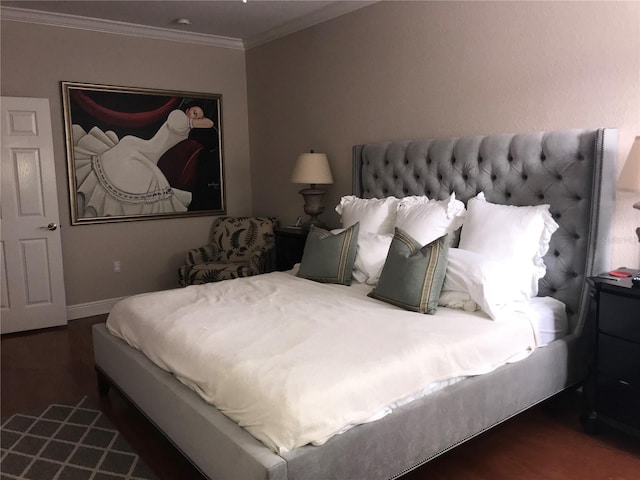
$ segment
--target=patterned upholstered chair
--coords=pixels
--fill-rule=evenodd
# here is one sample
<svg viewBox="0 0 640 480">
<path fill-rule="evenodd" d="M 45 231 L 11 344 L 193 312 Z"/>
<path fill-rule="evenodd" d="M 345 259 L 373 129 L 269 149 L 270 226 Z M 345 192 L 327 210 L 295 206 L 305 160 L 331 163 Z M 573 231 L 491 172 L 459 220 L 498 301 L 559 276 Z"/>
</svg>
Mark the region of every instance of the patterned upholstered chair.
<svg viewBox="0 0 640 480">
<path fill-rule="evenodd" d="M 183 286 L 213 282 L 241 277 L 245 277 L 273 271 L 275 267 L 274 228 L 277 224 L 277 219 L 269 217 L 218 217 L 215 221 L 212 228 L 212 242 L 205 246 L 188 251 L 185 258 L 185 265 L 179 268 L 179 284 Z"/>
</svg>

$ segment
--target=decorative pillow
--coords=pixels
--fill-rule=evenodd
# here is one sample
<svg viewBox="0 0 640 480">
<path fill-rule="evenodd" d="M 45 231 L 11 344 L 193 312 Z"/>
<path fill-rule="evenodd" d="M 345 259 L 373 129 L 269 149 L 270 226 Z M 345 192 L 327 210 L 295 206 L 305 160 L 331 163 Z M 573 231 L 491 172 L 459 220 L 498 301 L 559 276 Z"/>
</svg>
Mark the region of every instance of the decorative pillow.
<svg viewBox="0 0 640 480">
<path fill-rule="evenodd" d="M 459 248 L 475 252 L 510 265 L 509 282 L 522 282 L 522 287 L 532 297 L 538 294 L 538 281 L 547 273 L 543 258 L 548 250 L 551 236 L 558 226 L 549 213 L 549 205 L 527 206 L 513 206 L 492 204 L 486 201 L 483 192 L 467 202 L 467 212 L 461 234 Z"/>
<path fill-rule="evenodd" d="M 350 285 L 352 280 L 352 271 L 356 253 L 359 224 L 357 223 L 337 234 L 312 226 L 306 241 L 300 265 L 297 276 L 320 282 Z"/>
<path fill-rule="evenodd" d="M 399 228 L 423 245 L 443 236 L 452 233 L 462 226 L 466 211 L 463 203 L 455 198 L 455 193 L 452 193 L 449 198 L 442 200 L 430 200 L 425 196 L 412 196 L 401 198 L 398 204 L 395 227 Z"/>
<path fill-rule="evenodd" d="M 431 314 L 436 312 L 441 291 L 445 278 L 447 261 L 448 241 L 446 235 L 424 246 L 420 244 L 401 230 L 396 228 L 386 260 L 376 287 L 370 292 L 369 296 L 408 310 Z"/>
<path fill-rule="evenodd" d="M 448 252 L 448 258 L 446 276 L 439 301 L 439 305 L 473 311 L 479 308 L 494 320 L 502 320 L 519 303 L 528 302 L 529 298 L 528 285 L 524 285 L 520 282 L 514 282 L 510 263 L 490 259 L 484 255 L 469 251 L 451 247 Z"/>
<path fill-rule="evenodd" d="M 335 209 L 342 217 L 342 226 L 346 228 L 356 223 L 360 223 L 360 231 L 381 234 L 393 234 L 398 200 L 394 197 L 364 199 L 351 195 L 342 197 L 340 202 Z"/>
</svg>

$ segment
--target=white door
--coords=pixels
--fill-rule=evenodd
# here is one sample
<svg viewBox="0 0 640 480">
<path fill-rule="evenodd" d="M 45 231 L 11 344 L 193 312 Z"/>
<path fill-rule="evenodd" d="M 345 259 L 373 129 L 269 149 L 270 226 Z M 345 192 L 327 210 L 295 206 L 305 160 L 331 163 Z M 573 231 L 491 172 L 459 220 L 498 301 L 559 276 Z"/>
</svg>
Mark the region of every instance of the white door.
<svg viewBox="0 0 640 480">
<path fill-rule="evenodd" d="M 0 97 L 1 159 L 1 193 L 0 210 L 1 244 L 0 256 L 1 270 L 1 297 L 0 332 L 7 333 L 67 324 L 58 205 L 56 187 L 50 111 L 48 99 Z"/>
</svg>

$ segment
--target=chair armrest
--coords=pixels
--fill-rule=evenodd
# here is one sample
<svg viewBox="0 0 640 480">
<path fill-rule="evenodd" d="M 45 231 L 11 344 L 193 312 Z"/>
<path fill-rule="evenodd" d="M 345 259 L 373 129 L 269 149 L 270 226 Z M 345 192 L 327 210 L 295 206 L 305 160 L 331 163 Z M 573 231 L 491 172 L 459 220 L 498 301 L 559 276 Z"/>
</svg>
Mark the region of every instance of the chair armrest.
<svg viewBox="0 0 640 480">
<path fill-rule="evenodd" d="M 190 265 L 218 261 L 220 257 L 220 250 L 214 244 L 210 244 L 201 247 L 192 249 L 187 252 L 185 258 L 185 264 Z"/>
<path fill-rule="evenodd" d="M 271 244 L 257 249 L 253 252 L 249 261 L 250 266 L 260 273 L 267 273 L 275 270 L 275 245 Z"/>
</svg>

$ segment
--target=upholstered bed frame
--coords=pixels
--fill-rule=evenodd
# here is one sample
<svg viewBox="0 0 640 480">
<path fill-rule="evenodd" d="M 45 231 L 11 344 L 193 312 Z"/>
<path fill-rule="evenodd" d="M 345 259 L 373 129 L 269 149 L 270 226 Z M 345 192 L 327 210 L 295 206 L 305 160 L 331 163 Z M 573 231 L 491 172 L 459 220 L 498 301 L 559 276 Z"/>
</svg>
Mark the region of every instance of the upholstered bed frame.
<svg viewBox="0 0 640 480">
<path fill-rule="evenodd" d="M 425 194 L 432 198 L 444 198 L 453 191 L 463 202 L 483 190 L 489 202 L 518 205 L 548 204 L 560 228 L 555 232 L 545 259 L 547 274 L 540 282 L 540 295 L 552 295 L 567 304 L 571 334 L 537 350 L 525 360 L 503 366 L 489 374 L 472 377 L 396 409 L 392 414 L 334 437 L 321 447 L 305 446 L 279 456 L 170 375 L 152 364 L 144 355 L 108 333 L 104 325 L 94 326 L 95 357 L 101 391 L 104 395 L 113 384 L 146 415 L 203 474 L 212 479 L 256 480 L 261 479 L 304 480 L 396 478 L 442 453 L 567 388 L 578 384 L 585 377 L 589 297 L 584 277 L 609 268 L 610 224 L 613 208 L 617 137 L 615 129 L 597 129 L 378 143 L 354 147 L 353 193 L 366 198 Z"/>
</svg>

